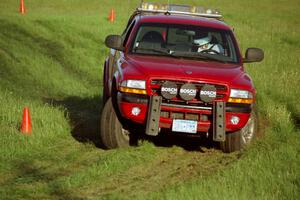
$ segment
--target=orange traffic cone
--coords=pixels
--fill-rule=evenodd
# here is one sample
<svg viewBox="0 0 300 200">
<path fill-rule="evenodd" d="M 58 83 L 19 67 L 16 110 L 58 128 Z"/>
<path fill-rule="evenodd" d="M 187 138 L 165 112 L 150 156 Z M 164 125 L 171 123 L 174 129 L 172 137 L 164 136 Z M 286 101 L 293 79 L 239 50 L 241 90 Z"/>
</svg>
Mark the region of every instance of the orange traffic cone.
<svg viewBox="0 0 300 200">
<path fill-rule="evenodd" d="M 110 11 L 109 18 L 108 18 L 110 22 L 114 22 L 115 20 L 115 13 L 114 9 L 111 9 Z"/>
<path fill-rule="evenodd" d="M 23 111 L 23 117 L 20 132 L 21 130 L 21 133 L 29 135 L 31 134 L 32 129 L 30 116 L 29 109 L 28 107 L 25 107 Z"/>
<path fill-rule="evenodd" d="M 26 11 L 25 10 L 24 0 L 20 0 L 20 7 L 19 11 L 21 14 L 25 14 Z"/>
</svg>

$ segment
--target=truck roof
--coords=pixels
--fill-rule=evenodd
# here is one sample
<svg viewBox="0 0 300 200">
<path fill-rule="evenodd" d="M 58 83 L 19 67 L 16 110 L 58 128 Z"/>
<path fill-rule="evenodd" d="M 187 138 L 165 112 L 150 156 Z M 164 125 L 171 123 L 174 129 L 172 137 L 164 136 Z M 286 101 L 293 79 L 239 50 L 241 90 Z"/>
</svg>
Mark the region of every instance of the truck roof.
<svg viewBox="0 0 300 200">
<path fill-rule="evenodd" d="M 219 19 L 210 18 L 195 16 L 174 15 L 161 14 L 151 15 L 144 15 L 140 14 L 142 15 L 136 15 L 137 20 L 138 18 L 139 23 L 154 23 L 175 24 L 185 24 L 198 26 L 202 26 L 212 28 L 227 30 L 232 30 L 230 29 L 232 28 L 222 21 L 218 20 Z"/>
</svg>

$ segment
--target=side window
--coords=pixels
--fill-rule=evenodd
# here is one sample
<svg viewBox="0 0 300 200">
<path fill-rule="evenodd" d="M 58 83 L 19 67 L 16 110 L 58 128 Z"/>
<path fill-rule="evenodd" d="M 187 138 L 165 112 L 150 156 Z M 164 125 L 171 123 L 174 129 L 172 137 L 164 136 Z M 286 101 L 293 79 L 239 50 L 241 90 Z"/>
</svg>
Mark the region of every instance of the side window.
<svg viewBox="0 0 300 200">
<path fill-rule="evenodd" d="M 123 46 L 125 46 L 125 43 L 126 45 L 128 39 L 135 24 L 135 20 L 133 21 L 132 22 L 127 28 L 124 32 L 122 36 L 123 40 Z"/>
<path fill-rule="evenodd" d="M 229 34 L 226 34 L 226 38 L 228 42 L 229 43 L 225 45 L 228 46 L 228 56 L 230 56 L 234 62 L 237 62 L 237 57 L 234 45 L 233 44 L 232 38 L 231 38 Z"/>
</svg>

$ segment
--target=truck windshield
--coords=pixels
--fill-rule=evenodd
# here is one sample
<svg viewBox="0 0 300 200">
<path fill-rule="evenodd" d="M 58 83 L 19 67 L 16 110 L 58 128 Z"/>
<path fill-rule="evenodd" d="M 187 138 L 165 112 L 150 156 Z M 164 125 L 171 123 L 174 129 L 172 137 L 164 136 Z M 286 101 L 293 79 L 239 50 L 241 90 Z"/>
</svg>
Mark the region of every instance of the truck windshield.
<svg viewBox="0 0 300 200">
<path fill-rule="evenodd" d="M 223 62 L 238 62 L 237 54 L 229 31 L 204 27 L 173 24 L 149 24 L 147 23 L 140 26 L 137 32 L 131 48 L 131 53 L 153 55 L 157 55 L 177 57 L 182 57 L 190 59 L 211 60 Z"/>
</svg>

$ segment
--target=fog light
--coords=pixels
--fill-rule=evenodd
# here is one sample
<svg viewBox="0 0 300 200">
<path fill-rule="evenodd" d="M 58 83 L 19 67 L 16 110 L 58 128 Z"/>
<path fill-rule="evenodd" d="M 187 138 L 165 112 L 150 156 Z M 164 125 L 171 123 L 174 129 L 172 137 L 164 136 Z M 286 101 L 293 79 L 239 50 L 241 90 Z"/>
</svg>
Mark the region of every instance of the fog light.
<svg viewBox="0 0 300 200">
<path fill-rule="evenodd" d="M 141 109 L 137 107 L 133 107 L 131 113 L 135 116 L 139 115 L 141 111 Z"/>
<path fill-rule="evenodd" d="M 240 119 L 240 118 L 236 116 L 232 116 L 230 120 L 233 125 L 237 125 L 239 123 Z"/>
<path fill-rule="evenodd" d="M 212 14 L 212 10 L 211 9 L 207 9 L 206 12 L 208 14 Z"/>
<path fill-rule="evenodd" d="M 154 9 L 154 5 L 150 4 L 148 8 L 149 10 L 153 10 Z"/>
</svg>

